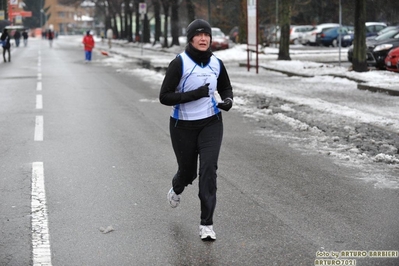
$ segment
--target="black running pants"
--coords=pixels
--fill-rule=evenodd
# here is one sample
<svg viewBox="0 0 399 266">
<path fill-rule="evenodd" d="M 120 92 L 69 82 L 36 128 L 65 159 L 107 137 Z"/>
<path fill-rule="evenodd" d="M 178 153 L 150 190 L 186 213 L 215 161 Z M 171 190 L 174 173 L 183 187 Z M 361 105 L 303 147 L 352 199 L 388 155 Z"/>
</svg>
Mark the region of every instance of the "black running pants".
<svg viewBox="0 0 399 266">
<path fill-rule="evenodd" d="M 197 175 L 198 160 L 199 162 L 198 176 L 199 178 L 199 196 L 201 204 L 201 225 L 213 225 L 213 216 L 216 204 L 217 177 L 218 159 L 223 136 L 223 126 L 221 113 L 210 118 L 196 121 L 182 121 L 171 118 L 170 123 L 170 132 L 172 144 L 178 165 L 178 170 L 174 177 L 172 182 L 173 188 L 176 194 L 181 194 L 185 188 L 195 180 Z"/>
</svg>

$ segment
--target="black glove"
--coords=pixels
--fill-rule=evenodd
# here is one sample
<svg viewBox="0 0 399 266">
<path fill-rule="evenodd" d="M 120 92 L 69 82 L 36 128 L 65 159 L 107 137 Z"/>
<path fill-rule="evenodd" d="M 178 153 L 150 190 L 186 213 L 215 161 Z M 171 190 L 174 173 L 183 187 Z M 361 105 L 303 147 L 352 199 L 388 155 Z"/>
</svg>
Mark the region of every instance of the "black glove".
<svg viewBox="0 0 399 266">
<path fill-rule="evenodd" d="M 181 98 L 180 103 L 184 103 L 192 101 L 197 100 L 204 97 L 209 97 L 209 83 L 206 83 L 206 84 L 194 90 L 183 93 L 181 93 Z"/>
<path fill-rule="evenodd" d="M 195 90 L 192 91 L 192 95 L 193 94 L 195 98 L 199 99 L 203 97 L 209 97 L 209 83 L 204 84 L 206 85 L 201 86 Z"/>
<path fill-rule="evenodd" d="M 227 98 L 223 100 L 223 102 L 218 103 L 217 107 L 225 111 L 229 111 L 232 107 L 233 103 L 233 100 L 231 98 Z"/>
</svg>

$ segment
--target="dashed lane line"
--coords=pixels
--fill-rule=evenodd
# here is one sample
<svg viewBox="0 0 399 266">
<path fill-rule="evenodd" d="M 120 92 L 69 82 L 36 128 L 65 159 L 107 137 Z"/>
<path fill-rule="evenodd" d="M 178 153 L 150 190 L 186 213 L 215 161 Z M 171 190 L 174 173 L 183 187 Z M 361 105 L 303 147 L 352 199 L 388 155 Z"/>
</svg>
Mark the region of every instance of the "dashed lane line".
<svg viewBox="0 0 399 266">
<path fill-rule="evenodd" d="M 36 94 L 36 109 L 43 109 L 43 99 L 42 95 L 38 94 L 37 96 Z"/>
<path fill-rule="evenodd" d="M 43 116 L 36 116 L 35 124 L 34 141 L 43 141 L 43 134 L 44 130 L 43 129 L 44 120 Z"/>
<path fill-rule="evenodd" d="M 51 266 L 52 264 L 51 260 L 50 237 L 48 225 L 48 220 L 45 188 L 44 175 L 44 171 L 43 162 L 32 162 L 32 199 L 31 204 L 32 228 L 33 266 Z"/>
</svg>

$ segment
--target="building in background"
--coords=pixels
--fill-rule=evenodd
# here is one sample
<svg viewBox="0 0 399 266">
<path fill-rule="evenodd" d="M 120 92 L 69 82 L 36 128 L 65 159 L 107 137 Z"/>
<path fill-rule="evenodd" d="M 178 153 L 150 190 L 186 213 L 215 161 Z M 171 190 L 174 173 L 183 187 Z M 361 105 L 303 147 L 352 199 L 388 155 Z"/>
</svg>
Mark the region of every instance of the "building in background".
<svg viewBox="0 0 399 266">
<path fill-rule="evenodd" d="M 85 4 L 73 6 L 67 6 L 59 4 L 57 0 L 45 0 L 44 9 L 46 13 L 47 20 L 44 26 L 44 30 L 49 28 L 51 24 L 57 34 L 65 35 L 78 34 L 82 34 L 88 30 L 93 30 L 97 27 L 95 26 L 93 17 L 94 13 L 94 5 Z"/>
</svg>

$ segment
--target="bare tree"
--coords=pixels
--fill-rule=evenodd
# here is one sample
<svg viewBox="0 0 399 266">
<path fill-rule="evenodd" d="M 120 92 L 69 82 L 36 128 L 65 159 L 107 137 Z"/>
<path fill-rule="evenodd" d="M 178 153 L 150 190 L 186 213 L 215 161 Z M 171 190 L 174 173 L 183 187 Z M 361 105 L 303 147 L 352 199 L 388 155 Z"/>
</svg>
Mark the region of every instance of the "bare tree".
<svg viewBox="0 0 399 266">
<path fill-rule="evenodd" d="M 352 64 L 353 66 L 353 70 L 357 72 L 363 72 L 368 71 L 368 68 L 366 58 L 366 48 L 367 50 L 365 38 L 366 32 L 365 28 L 366 0 L 356 0 L 355 15 L 355 25 L 354 29 L 355 33 L 354 44 Z"/>
<path fill-rule="evenodd" d="M 136 42 L 141 41 L 140 30 L 140 21 L 139 6 L 140 0 L 134 0 L 135 18 L 135 40 Z"/>
<path fill-rule="evenodd" d="M 162 4 L 164 13 L 164 28 L 163 32 L 164 40 L 163 47 L 168 47 L 168 24 L 169 14 L 170 0 L 160 0 Z"/>
<path fill-rule="evenodd" d="M 142 37 L 143 35 L 142 42 L 145 43 L 150 43 L 150 25 L 147 12 L 144 15 L 143 24 Z"/>
<path fill-rule="evenodd" d="M 131 1 L 129 0 L 124 0 L 124 4 L 125 8 L 124 10 L 125 16 L 125 36 L 129 43 L 133 41 L 132 30 L 132 12 L 131 5 L 130 7 Z"/>
<path fill-rule="evenodd" d="M 171 11 L 172 9 L 171 16 L 171 28 L 172 42 L 171 46 L 175 45 L 179 46 L 180 25 L 179 24 L 179 0 L 170 0 L 171 4 Z"/>
<path fill-rule="evenodd" d="M 193 1 L 194 0 L 186 0 L 186 4 L 187 12 L 188 23 L 189 23 L 194 20 L 195 20 L 196 16 L 195 11 L 195 7 Z"/>
<path fill-rule="evenodd" d="M 160 7 L 161 9 L 159 0 L 152 0 L 154 8 L 155 27 L 154 43 L 152 44 L 155 45 L 156 43 L 160 43 L 161 29 Z"/>
<path fill-rule="evenodd" d="M 281 0 L 281 8 L 279 13 L 281 14 L 280 16 L 279 23 L 281 31 L 279 49 L 278 60 L 291 60 L 289 51 L 290 31 L 291 9 L 291 0 Z"/>
</svg>

